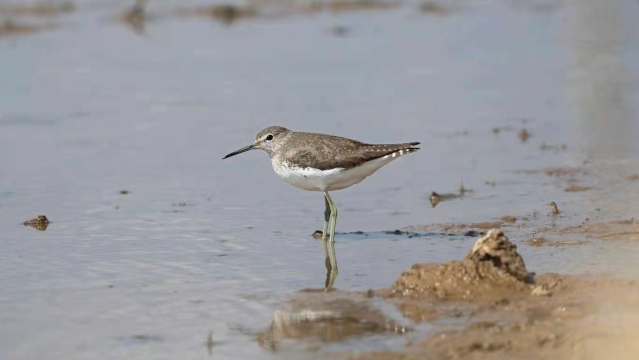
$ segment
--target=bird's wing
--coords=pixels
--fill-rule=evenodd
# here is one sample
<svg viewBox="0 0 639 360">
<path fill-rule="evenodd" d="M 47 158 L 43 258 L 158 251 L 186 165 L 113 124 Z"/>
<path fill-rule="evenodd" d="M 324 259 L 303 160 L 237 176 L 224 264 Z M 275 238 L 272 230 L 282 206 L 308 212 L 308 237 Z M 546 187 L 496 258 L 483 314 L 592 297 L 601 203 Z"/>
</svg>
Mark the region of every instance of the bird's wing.
<svg viewBox="0 0 639 360">
<path fill-rule="evenodd" d="M 291 143 L 286 145 L 291 149 L 284 154 L 284 160 L 294 166 L 304 168 L 313 168 L 321 170 L 327 170 L 339 168 L 348 169 L 361 165 L 365 162 L 396 153 L 400 155 L 418 150 L 415 146 L 420 142 L 414 142 L 398 144 L 367 144 L 345 138 L 321 134 L 306 134 L 308 136 L 290 139 Z"/>
</svg>

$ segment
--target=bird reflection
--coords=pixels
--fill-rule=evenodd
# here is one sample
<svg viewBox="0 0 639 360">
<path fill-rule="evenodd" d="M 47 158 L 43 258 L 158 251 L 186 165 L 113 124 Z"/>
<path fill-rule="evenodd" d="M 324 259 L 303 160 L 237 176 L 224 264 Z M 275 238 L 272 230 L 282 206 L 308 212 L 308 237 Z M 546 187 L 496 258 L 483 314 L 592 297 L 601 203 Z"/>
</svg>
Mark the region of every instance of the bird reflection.
<svg viewBox="0 0 639 360">
<path fill-rule="evenodd" d="M 338 270 L 336 254 L 335 249 L 335 242 L 330 242 L 324 237 L 322 240 L 324 252 L 325 260 L 325 266 L 327 271 L 325 285 L 325 291 L 330 291 L 333 287 L 333 286 L 338 274 Z"/>
</svg>

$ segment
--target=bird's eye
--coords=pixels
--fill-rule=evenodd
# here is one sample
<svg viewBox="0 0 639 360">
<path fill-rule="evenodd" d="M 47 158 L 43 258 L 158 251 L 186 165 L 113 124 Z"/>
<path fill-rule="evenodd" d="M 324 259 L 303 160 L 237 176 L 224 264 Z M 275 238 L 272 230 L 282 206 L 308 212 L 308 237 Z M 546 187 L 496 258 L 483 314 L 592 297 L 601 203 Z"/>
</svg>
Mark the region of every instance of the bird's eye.
<svg viewBox="0 0 639 360">
<path fill-rule="evenodd" d="M 266 141 L 270 141 L 273 140 L 273 136 L 272 134 L 268 134 L 265 138 Z"/>
</svg>

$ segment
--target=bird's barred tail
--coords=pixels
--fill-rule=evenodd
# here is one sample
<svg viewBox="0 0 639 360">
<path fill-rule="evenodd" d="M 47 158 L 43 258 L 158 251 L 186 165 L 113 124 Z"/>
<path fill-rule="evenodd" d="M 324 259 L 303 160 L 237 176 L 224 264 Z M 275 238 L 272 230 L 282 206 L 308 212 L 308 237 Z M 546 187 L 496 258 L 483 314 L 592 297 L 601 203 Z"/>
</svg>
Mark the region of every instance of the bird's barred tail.
<svg viewBox="0 0 639 360">
<path fill-rule="evenodd" d="M 382 144 L 376 145 L 370 144 L 365 150 L 366 154 L 372 157 L 379 158 L 383 157 L 384 158 L 401 156 L 410 153 L 415 152 L 421 148 L 415 147 L 421 143 L 418 142 L 410 142 L 412 143 L 394 144 Z"/>
</svg>

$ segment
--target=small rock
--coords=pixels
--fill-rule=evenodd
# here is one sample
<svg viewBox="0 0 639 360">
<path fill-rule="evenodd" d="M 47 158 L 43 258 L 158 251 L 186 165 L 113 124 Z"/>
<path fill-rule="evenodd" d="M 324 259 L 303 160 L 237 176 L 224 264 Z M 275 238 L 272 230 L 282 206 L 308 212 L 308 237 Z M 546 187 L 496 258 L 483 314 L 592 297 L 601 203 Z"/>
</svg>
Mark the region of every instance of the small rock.
<svg viewBox="0 0 639 360">
<path fill-rule="evenodd" d="M 349 32 L 349 28 L 345 26 L 341 25 L 337 25 L 333 27 L 332 27 L 330 31 L 333 35 L 340 37 L 342 37 L 348 35 Z"/>
<path fill-rule="evenodd" d="M 441 201 L 441 196 L 435 192 L 432 192 L 429 198 L 431 204 L 433 208 Z"/>
<path fill-rule="evenodd" d="M 551 291 L 544 285 L 539 285 L 532 288 L 531 294 L 535 296 L 552 296 L 552 291 Z"/>
<path fill-rule="evenodd" d="M 319 230 L 316 230 L 312 235 L 312 237 L 318 239 L 322 238 L 323 234 L 323 232 Z"/>
</svg>

